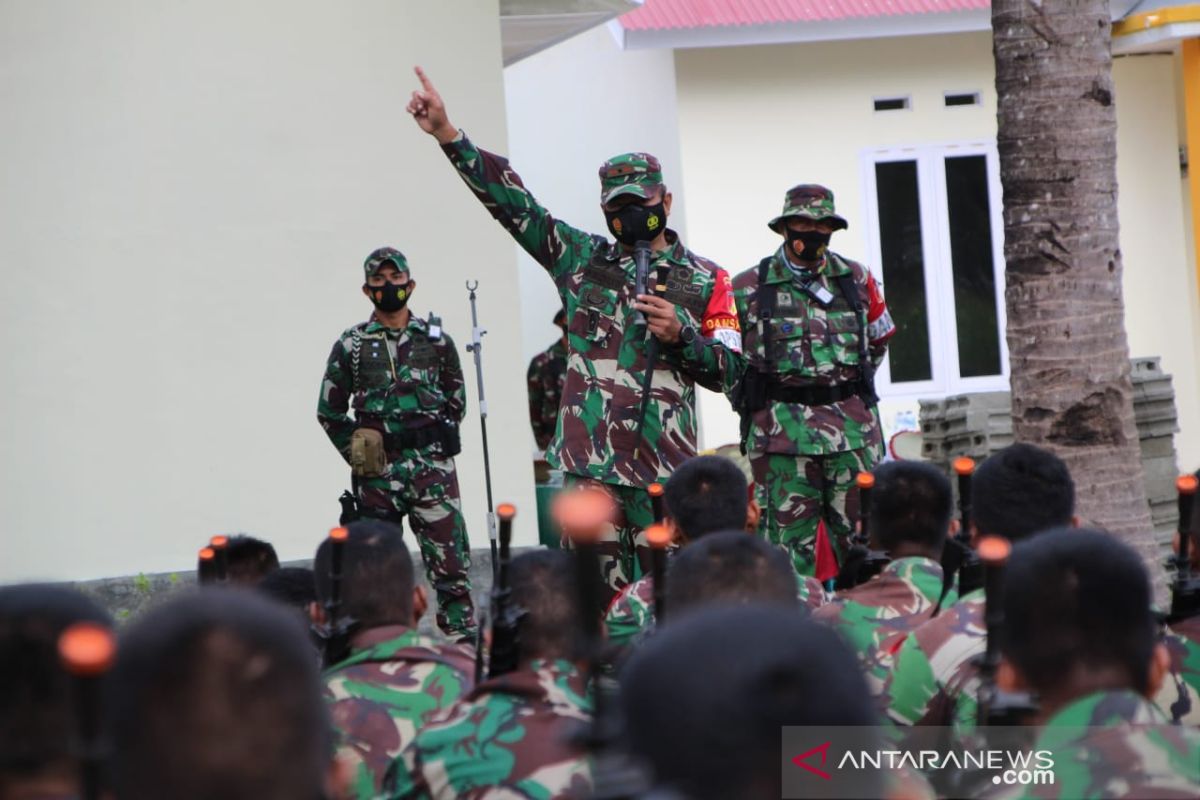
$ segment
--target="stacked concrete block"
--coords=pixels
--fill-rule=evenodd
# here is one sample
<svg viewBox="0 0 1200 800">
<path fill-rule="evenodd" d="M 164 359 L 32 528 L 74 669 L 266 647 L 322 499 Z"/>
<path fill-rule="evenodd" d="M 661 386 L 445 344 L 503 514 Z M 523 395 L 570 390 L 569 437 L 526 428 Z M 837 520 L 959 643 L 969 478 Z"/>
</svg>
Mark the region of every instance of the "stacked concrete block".
<svg viewBox="0 0 1200 800">
<path fill-rule="evenodd" d="M 1175 481 L 1179 474 L 1173 436 L 1179 430 L 1171 377 L 1163 372 L 1158 358 L 1135 358 L 1131 363 L 1135 418 L 1139 437 L 1147 498 L 1157 539 L 1165 557 L 1170 551 L 1171 538 L 1177 525 Z M 1014 442 L 1010 392 L 991 392 L 920 401 L 920 420 L 923 458 L 950 474 L 953 459 L 964 455 L 979 461 Z"/>
</svg>

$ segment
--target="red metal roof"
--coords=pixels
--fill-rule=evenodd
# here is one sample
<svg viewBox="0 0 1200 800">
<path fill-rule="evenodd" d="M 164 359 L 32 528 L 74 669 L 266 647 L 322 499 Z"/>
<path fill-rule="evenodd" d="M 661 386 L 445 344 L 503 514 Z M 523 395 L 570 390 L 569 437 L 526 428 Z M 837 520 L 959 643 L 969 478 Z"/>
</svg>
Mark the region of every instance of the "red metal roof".
<svg viewBox="0 0 1200 800">
<path fill-rule="evenodd" d="M 627 30 L 654 30 L 763 25 L 786 23 L 811 22 L 989 9 L 991 0 L 645 0 L 644 5 L 619 17 L 620 24 Z"/>
</svg>

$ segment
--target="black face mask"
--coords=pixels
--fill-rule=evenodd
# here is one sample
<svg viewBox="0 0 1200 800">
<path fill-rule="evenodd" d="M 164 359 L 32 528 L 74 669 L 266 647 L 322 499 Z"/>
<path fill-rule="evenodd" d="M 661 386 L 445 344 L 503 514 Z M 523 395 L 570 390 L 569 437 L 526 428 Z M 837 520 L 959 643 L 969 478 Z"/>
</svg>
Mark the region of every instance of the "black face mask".
<svg viewBox="0 0 1200 800">
<path fill-rule="evenodd" d="M 615 211 L 604 211 L 609 230 L 620 243 L 633 247 L 639 241 L 651 242 L 665 230 L 666 218 L 664 203 L 660 202 L 652 206 L 644 206 L 637 203 L 630 203 Z"/>
<path fill-rule="evenodd" d="M 404 308 L 411 294 L 408 284 L 398 285 L 388 283 L 381 287 L 366 286 L 370 299 L 377 309 L 386 313 L 396 312 Z"/>
<path fill-rule="evenodd" d="M 811 262 L 819 261 L 824 256 L 832 234 L 815 231 L 794 231 L 790 229 L 785 229 L 788 252 L 790 258 Z"/>
</svg>

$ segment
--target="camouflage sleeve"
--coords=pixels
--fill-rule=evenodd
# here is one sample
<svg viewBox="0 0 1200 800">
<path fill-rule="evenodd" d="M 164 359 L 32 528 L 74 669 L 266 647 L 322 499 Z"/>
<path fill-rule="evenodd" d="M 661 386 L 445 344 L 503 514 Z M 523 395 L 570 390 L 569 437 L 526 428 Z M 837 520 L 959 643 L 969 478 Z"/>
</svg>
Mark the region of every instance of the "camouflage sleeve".
<svg viewBox="0 0 1200 800">
<path fill-rule="evenodd" d="M 701 331 L 691 346 L 684 345 L 674 349 L 679 367 L 697 383 L 710 391 L 725 393 L 731 390 L 744 368 L 740 322 L 729 276 L 725 270 L 716 267 L 714 287 L 701 322 Z"/>
<path fill-rule="evenodd" d="M 558 284 L 571 273 L 578 262 L 574 252 L 590 245 L 591 235 L 554 218 L 524 186 L 520 177 L 503 157 L 479 149 L 460 131 L 459 138 L 443 146 L 443 150 L 466 184 L 490 213 L 531 256 L 548 271 Z"/>
<path fill-rule="evenodd" d="M 895 332 L 896 328 L 886 304 L 881 289 L 871 273 L 867 270 L 867 293 L 868 297 L 867 320 L 867 326 L 870 356 L 876 367 L 880 365 L 886 353 L 888 342 Z"/>
<path fill-rule="evenodd" d="M 938 684 L 929 659 L 920 646 L 915 636 L 909 634 L 896 653 L 893 668 L 885 681 L 883 699 L 889 719 L 897 725 L 906 726 L 915 725 L 926 716 L 939 691 Z"/>
<path fill-rule="evenodd" d="M 353 392 L 353 378 L 344 336 L 334 344 L 328 359 L 320 393 L 317 410 L 317 418 L 333 444 L 349 464 L 350 455 L 350 440 L 356 425 L 348 413 L 350 398 Z"/>
<path fill-rule="evenodd" d="M 455 343 L 449 335 L 443 334 L 443 343 L 444 347 L 443 366 L 440 372 L 440 380 L 442 393 L 446 399 L 445 410 L 446 416 L 451 420 L 457 423 L 461 423 L 466 414 L 466 397 L 465 382 L 460 359 Z"/>
<path fill-rule="evenodd" d="M 627 588 L 616 597 L 610 606 L 604 620 L 608 644 L 619 647 L 625 647 L 643 630 L 648 626 L 653 611 Z"/>
<path fill-rule="evenodd" d="M 529 411 L 531 424 L 538 449 L 543 450 L 547 447 L 553 435 L 554 431 L 552 427 L 548 429 L 545 411 L 546 399 L 545 385 L 542 377 L 543 357 L 540 355 L 531 360 L 527 373 L 527 382 L 529 401 Z"/>
<path fill-rule="evenodd" d="M 385 779 L 383 796 L 390 800 L 432 800 L 430 788 L 424 777 L 424 766 L 418 745 L 419 736 L 407 746 L 393 762 Z"/>
</svg>

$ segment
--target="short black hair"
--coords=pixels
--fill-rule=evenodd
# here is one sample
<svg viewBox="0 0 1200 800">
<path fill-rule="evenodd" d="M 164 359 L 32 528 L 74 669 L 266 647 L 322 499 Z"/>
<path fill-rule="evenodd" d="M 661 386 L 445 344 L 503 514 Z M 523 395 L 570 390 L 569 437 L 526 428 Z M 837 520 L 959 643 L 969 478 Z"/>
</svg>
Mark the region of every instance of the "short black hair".
<svg viewBox="0 0 1200 800">
<path fill-rule="evenodd" d="M 657 788 L 696 800 L 780 798 L 782 726 L 869 726 L 877 723 L 872 700 L 856 658 L 834 631 L 801 618 L 793 609 L 751 606 L 706 610 L 664 627 L 631 657 L 622 674 L 619 707 L 627 726 L 623 736 L 632 754 L 650 764 Z M 870 785 L 848 796 L 881 796 Z M 878 776 L 863 770 L 872 782 Z"/>
<path fill-rule="evenodd" d="M 369 518 L 347 525 L 348 537 L 343 550 L 342 613 L 356 620 L 364 628 L 393 624 L 412 625 L 414 570 L 412 558 L 403 539 L 403 531 L 397 524 Z M 323 604 L 329 600 L 331 544 L 327 537 L 318 548 L 314 562 L 315 581 L 318 598 Z"/>
<path fill-rule="evenodd" d="M 949 530 L 953 506 L 951 485 L 946 476 L 931 464 L 914 461 L 893 461 L 881 465 L 874 470 L 875 485 L 872 491 L 869 526 L 872 535 L 883 550 L 892 551 L 904 544 L 914 545 L 934 551 L 936 559 L 941 551 Z"/>
<path fill-rule="evenodd" d="M 747 480 L 743 471 L 732 461 L 720 456 L 708 455 L 691 458 L 673 472 L 664 488 L 665 511 L 674 522 L 683 536 L 693 541 L 707 534 L 718 531 L 744 528 L 749 500 Z"/>
<path fill-rule="evenodd" d="M 582 623 L 575 577 L 574 559 L 567 552 L 559 550 L 535 550 L 514 557 L 510 565 L 511 602 L 525 612 L 519 627 L 519 644 L 521 661 L 525 661 L 535 658 L 574 658 L 578 656 L 582 632 Z"/>
<path fill-rule="evenodd" d="M 734 530 L 710 534 L 680 550 L 671 559 L 667 576 L 665 602 L 668 622 L 678 615 L 704 606 L 748 604 L 798 606 L 798 586 L 796 576 L 790 560 L 782 550 L 745 531 Z"/>
<path fill-rule="evenodd" d="M 70 678 L 62 666 L 58 652 L 58 639 L 67 628 L 78 622 L 91 622 L 111 627 L 111 618 L 98 604 L 74 590 L 52 585 L 0 586 L 0 780 L 0 795 L 6 794 L 6 787 L 13 782 L 46 776 L 69 777 L 75 773 L 76 756 L 72 749 L 75 727 Z"/>
<path fill-rule="evenodd" d="M 270 543 L 245 534 L 236 534 L 228 537 L 227 548 L 228 579 L 232 582 L 245 585 L 254 584 L 264 576 L 279 568 L 279 560 L 274 548 Z"/>
<path fill-rule="evenodd" d="M 975 472 L 972 482 L 972 517 L 979 533 L 1003 536 L 1016 543 L 1046 529 L 1069 526 L 1075 511 L 1075 487 L 1068 468 L 1060 458 L 1049 451 L 1027 443 L 1018 443 L 997 452 L 982 462 Z"/>
<path fill-rule="evenodd" d="M 331 758 L 333 742 L 315 662 L 304 629 L 292 613 L 245 589 L 212 588 L 181 596 L 147 613 L 121 637 L 108 706 L 112 719 L 114 795 L 125 800 L 157 799 L 192 800 L 220 797 L 226 800 L 321 797 Z"/>
<path fill-rule="evenodd" d="M 1035 537 L 1015 547 L 1004 581 L 1004 619 L 1001 638 L 1002 653 L 1017 667 L 1036 692 L 1064 692 L 1077 669 L 1119 668 L 1128 674 L 1128 688 L 1142 693 L 1148 689 L 1149 667 L 1156 639 L 1156 623 L 1151 607 L 1151 584 L 1141 559 L 1135 551 L 1111 535 L 1095 530 L 1059 530 L 1050 535 Z"/>
<path fill-rule="evenodd" d="M 309 605 L 317 600 L 314 570 L 302 567 L 282 567 L 265 575 L 254 587 L 256 591 L 284 605 L 302 610 L 307 613 Z"/>
</svg>

